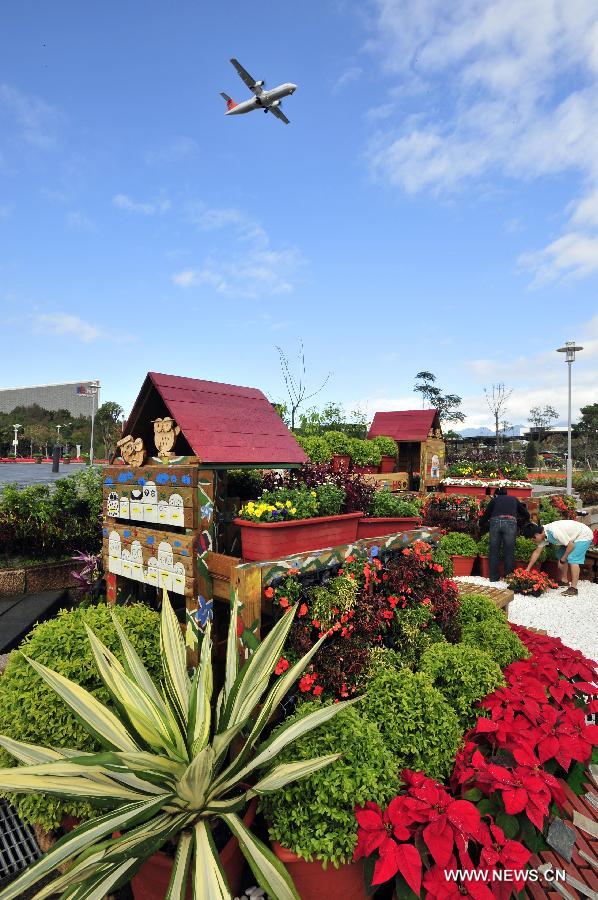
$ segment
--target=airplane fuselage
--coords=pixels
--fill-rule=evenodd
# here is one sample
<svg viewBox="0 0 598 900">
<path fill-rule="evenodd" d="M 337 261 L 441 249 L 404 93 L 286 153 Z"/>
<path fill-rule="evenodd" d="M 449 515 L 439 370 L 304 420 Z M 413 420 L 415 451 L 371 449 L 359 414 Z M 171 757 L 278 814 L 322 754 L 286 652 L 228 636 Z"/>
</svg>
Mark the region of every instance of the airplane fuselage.
<svg viewBox="0 0 598 900">
<path fill-rule="evenodd" d="M 232 108 L 228 109 L 225 115 L 235 115 L 247 113 L 257 109 L 267 109 L 273 105 L 277 106 L 284 97 L 292 95 L 297 88 L 297 85 L 290 83 L 285 83 L 270 90 L 264 91 L 260 94 L 249 99 L 236 104 Z"/>
</svg>

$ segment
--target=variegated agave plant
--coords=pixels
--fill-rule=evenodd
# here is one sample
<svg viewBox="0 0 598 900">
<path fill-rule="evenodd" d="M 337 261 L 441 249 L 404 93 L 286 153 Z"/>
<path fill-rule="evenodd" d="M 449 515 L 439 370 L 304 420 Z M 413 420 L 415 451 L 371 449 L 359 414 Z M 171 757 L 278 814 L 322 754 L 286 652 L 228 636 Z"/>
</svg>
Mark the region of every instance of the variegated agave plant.
<svg viewBox="0 0 598 900">
<path fill-rule="evenodd" d="M 0 736 L 0 744 L 26 766 L 0 770 L 0 789 L 4 791 L 45 793 L 61 797 L 83 797 L 111 811 L 84 823 L 63 838 L 0 894 L 0 900 L 15 898 L 64 863 L 70 867 L 35 895 L 36 900 L 59 894 L 65 900 L 97 900 L 131 879 L 143 862 L 169 840 L 178 844 L 166 900 L 184 900 L 189 877 L 195 900 L 216 900 L 231 897 L 212 836 L 210 823 L 220 817 L 235 835 L 256 879 L 271 899 L 299 898 L 289 874 L 270 849 L 245 826 L 239 814 L 252 796 L 276 790 L 337 760 L 338 754 L 295 763 L 275 765 L 276 756 L 287 744 L 331 718 L 347 703 L 330 705 L 310 714 L 260 743 L 260 736 L 280 701 L 302 672 L 322 642 L 282 675 L 266 695 L 267 687 L 294 618 L 295 608 L 285 614 L 239 672 L 237 649 L 237 597 L 232 595 L 224 686 L 213 709 L 210 629 L 203 636 L 199 664 L 192 679 L 187 673 L 185 642 L 166 593 L 162 607 L 161 636 L 164 682 L 160 688 L 152 680 L 115 616 L 113 620 L 123 647 L 123 664 L 87 629 L 99 672 L 117 707 L 118 716 L 75 683 L 31 659 L 30 664 L 69 705 L 85 727 L 106 749 L 99 753 L 42 748 Z M 241 751 L 231 759 L 230 746 L 236 737 Z"/>
</svg>

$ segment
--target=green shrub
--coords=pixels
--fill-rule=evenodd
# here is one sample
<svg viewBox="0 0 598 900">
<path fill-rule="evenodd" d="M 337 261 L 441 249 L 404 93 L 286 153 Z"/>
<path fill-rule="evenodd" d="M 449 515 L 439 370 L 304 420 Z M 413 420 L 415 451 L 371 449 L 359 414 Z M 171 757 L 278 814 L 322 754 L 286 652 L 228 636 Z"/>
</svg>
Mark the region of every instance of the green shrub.
<svg viewBox="0 0 598 900">
<path fill-rule="evenodd" d="M 14 651 L 0 680 L 0 733 L 15 739 L 48 747 L 81 749 L 87 751 L 100 751 L 100 745 L 90 737 L 65 704 L 42 680 L 20 653 Z M 108 607 L 102 605 L 71 611 L 62 610 L 56 618 L 36 626 L 19 647 L 22 652 L 76 682 L 92 693 L 102 702 L 111 705 L 110 698 L 100 679 L 84 625 L 88 624 L 109 649 L 122 659 L 120 647 Z M 115 612 L 123 625 L 130 640 L 154 678 L 161 679 L 158 614 L 141 603 L 125 607 L 115 607 Z M 23 820 L 29 823 L 38 823 L 48 830 L 56 828 L 66 814 L 88 818 L 93 814 L 90 804 L 78 801 L 69 802 L 35 794 L 10 794 L 10 798 Z M 15 766 L 17 761 L 0 747 L 0 767 Z"/>
<path fill-rule="evenodd" d="M 503 616 L 503 621 L 489 620 L 469 624 L 461 629 L 461 639 L 462 643 L 478 648 L 486 653 L 503 669 L 516 660 L 529 657 L 529 653 L 520 639 L 511 629 Z"/>
<path fill-rule="evenodd" d="M 378 446 L 382 455 L 396 457 L 398 454 L 398 446 L 395 440 L 386 436 L 378 436 L 372 439 L 374 443 Z"/>
<path fill-rule="evenodd" d="M 432 546 L 432 558 L 434 563 L 442 566 L 444 577 L 449 578 L 453 577 L 453 563 L 450 555 L 441 547 L 440 542 L 436 543 L 438 544 Z"/>
<path fill-rule="evenodd" d="M 440 691 L 455 712 L 464 727 L 471 726 L 480 713 L 475 708 L 475 704 L 505 682 L 500 667 L 487 653 L 474 647 L 463 644 L 446 644 L 436 644 L 425 652 L 421 661 L 421 671 L 427 674 L 436 688 Z"/>
<path fill-rule="evenodd" d="M 354 465 L 361 466 L 379 466 L 382 455 L 378 446 L 373 441 L 354 438 L 350 440 L 350 454 Z"/>
<path fill-rule="evenodd" d="M 414 673 L 405 667 L 399 671 L 381 670 L 369 681 L 366 693 L 360 706 L 363 713 L 377 725 L 399 771 L 408 768 L 424 772 L 430 777 L 442 779 L 448 776 L 454 763 L 455 754 L 462 737 L 462 731 L 457 716 L 439 690 L 434 687 L 428 675 L 422 672 Z"/>
<path fill-rule="evenodd" d="M 403 665 L 412 669 L 416 669 L 424 652 L 434 643 L 446 641 L 440 629 L 433 620 L 433 611 L 431 607 L 423 604 L 403 609 L 396 608 L 391 626 L 392 630 L 393 645 L 400 657 Z"/>
<path fill-rule="evenodd" d="M 536 542 L 529 538 L 518 536 L 515 542 L 515 559 L 521 561 L 528 562 L 532 553 L 537 547 Z M 489 556 L 490 534 L 486 533 L 477 544 L 478 553 L 482 556 Z M 540 561 L 544 560 L 546 555 L 544 548 L 540 557 Z M 501 551 L 501 559 L 503 555 Z"/>
<path fill-rule="evenodd" d="M 329 451 L 329 458 L 333 455 L 350 456 L 350 438 L 343 432 L 331 430 L 323 434 L 323 439 L 326 443 Z"/>
<path fill-rule="evenodd" d="M 234 469 L 228 471 L 227 478 L 227 496 L 239 498 L 243 503 L 249 500 L 254 500 L 259 496 L 263 489 L 263 480 L 262 473 L 258 470 L 250 470 Z"/>
<path fill-rule="evenodd" d="M 470 557 L 477 556 L 478 548 L 475 540 L 469 534 L 460 532 L 449 532 L 441 537 L 439 542 L 443 550 L 450 555 L 456 555 Z"/>
<path fill-rule="evenodd" d="M 325 864 L 331 862 L 336 866 L 351 859 L 356 844 L 357 830 L 354 807 L 369 800 L 384 805 L 397 791 L 399 783 L 397 765 L 373 722 L 363 717 L 354 706 L 340 712 L 328 722 L 290 744 L 277 758 L 276 763 L 294 762 L 338 752 L 342 753 L 341 758 L 327 767 L 262 798 L 261 806 L 270 825 L 270 836 L 295 853 L 308 860 L 319 859 Z M 297 719 L 321 706 L 317 701 L 302 704 L 293 719 Z"/>
<path fill-rule="evenodd" d="M 420 505 L 417 500 L 406 499 L 387 490 L 376 490 L 373 496 L 369 511 L 370 517 L 381 517 L 385 518 L 404 517 L 412 517 L 419 516 L 420 512 Z"/>
<path fill-rule="evenodd" d="M 311 618 L 319 621 L 321 630 L 326 630 L 339 615 L 332 610 L 337 609 L 342 615 L 355 605 L 358 584 L 352 579 L 344 576 L 338 576 L 323 586 L 316 586 L 310 589 L 309 593 L 310 599 L 310 610 Z"/>
<path fill-rule="evenodd" d="M 295 436 L 298 442 L 308 456 L 311 462 L 318 463 L 326 462 L 330 460 L 331 454 L 329 446 L 324 438 L 320 436 L 310 436 Z"/>
<path fill-rule="evenodd" d="M 505 625 L 506 621 L 505 614 L 500 610 L 489 596 L 481 593 L 472 593 L 460 595 L 460 607 L 456 617 L 461 629 L 475 624 L 495 621 Z"/>
<path fill-rule="evenodd" d="M 342 488 L 330 482 L 321 483 L 314 487 L 316 493 L 320 516 L 332 516 L 342 514 L 346 499 L 346 491 Z"/>
<path fill-rule="evenodd" d="M 368 681 L 375 677 L 381 671 L 397 671 L 405 667 L 405 662 L 403 656 L 399 651 L 380 646 L 373 646 L 369 649 L 368 660 L 368 668 L 367 679 Z"/>
</svg>

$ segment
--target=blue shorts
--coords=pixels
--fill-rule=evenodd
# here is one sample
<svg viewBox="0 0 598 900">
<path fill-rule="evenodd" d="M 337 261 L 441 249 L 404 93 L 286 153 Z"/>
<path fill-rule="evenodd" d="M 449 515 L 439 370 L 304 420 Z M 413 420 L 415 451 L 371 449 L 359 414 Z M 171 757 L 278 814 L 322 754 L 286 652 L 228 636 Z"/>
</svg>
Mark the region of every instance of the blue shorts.
<svg viewBox="0 0 598 900">
<path fill-rule="evenodd" d="M 567 559 L 567 563 L 578 564 L 582 565 L 585 561 L 585 557 L 593 542 L 590 540 L 585 541 L 576 541 L 572 550 Z M 560 559 L 564 553 L 566 548 L 561 546 L 556 551 L 557 558 Z"/>
</svg>

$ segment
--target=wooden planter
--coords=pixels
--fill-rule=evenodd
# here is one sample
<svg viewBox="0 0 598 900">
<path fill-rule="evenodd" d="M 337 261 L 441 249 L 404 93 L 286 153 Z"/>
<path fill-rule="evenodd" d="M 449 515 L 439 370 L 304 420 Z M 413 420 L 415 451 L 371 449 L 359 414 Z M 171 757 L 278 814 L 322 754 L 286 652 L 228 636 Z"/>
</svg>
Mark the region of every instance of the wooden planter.
<svg viewBox="0 0 598 900">
<path fill-rule="evenodd" d="M 396 463 L 396 457 L 389 455 L 384 455 L 381 457 L 381 461 L 379 469 L 380 473 L 391 473 L 394 471 Z"/>
<path fill-rule="evenodd" d="M 371 518 L 363 517 L 359 519 L 357 534 L 357 539 L 361 539 L 381 536 L 408 531 L 420 527 L 422 521 L 420 517 L 403 517 L 393 518 L 377 517 Z"/>
<path fill-rule="evenodd" d="M 275 523 L 257 523 L 238 518 L 233 522 L 241 527 L 242 558 L 249 561 L 258 561 L 273 560 L 307 550 L 315 550 L 353 543 L 357 538 L 358 520 L 364 515 L 361 511 L 340 515 Z"/>
<path fill-rule="evenodd" d="M 341 864 L 337 870 L 331 863 L 324 869 L 321 862 L 317 861 L 310 862 L 301 858 L 275 841 L 271 841 L 271 847 L 278 859 L 284 864 L 292 878 L 301 900 L 322 900 L 322 898 L 338 898 L 344 900 L 367 900 L 362 862 Z"/>
<path fill-rule="evenodd" d="M 333 471 L 338 472 L 342 471 L 348 473 L 351 461 L 351 457 L 348 455 L 333 454 L 331 461 Z"/>
<path fill-rule="evenodd" d="M 470 576 L 472 573 L 475 561 L 477 557 L 473 556 L 451 555 L 451 558 L 453 566 L 453 576 Z"/>
<path fill-rule="evenodd" d="M 163 900 L 166 895 L 174 860 L 165 853 L 159 851 L 151 856 L 141 867 L 130 883 L 135 900 Z M 220 852 L 220 861 L 225 874 L 232 897 L 240 895 L 242 877 L 245 861 L 237 839 L 234 835 Z M 253 798 L 243 818 L 243 822 L 250 829 L 256 816 L 257 798 Z M 191 900 L 192 892 L 190 885 L 187 886 L 186 900 Z"/>
</svg>

